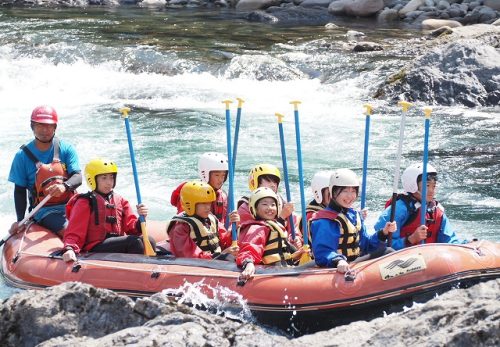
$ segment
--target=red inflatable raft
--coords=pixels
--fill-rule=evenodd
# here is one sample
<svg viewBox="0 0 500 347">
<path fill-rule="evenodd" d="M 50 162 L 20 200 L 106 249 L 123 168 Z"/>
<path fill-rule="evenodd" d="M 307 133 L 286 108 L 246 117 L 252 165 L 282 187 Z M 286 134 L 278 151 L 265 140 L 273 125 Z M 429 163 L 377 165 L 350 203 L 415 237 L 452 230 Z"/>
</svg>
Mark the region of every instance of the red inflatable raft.
<svg viewBox="0 0 500 347">
<path fill-rule="evenodd" d="M 150 295 L 163 290 L 179 288 L 185 284 L 203 281 L 207 288 L 220 286 L 226 287 L 242 296 L 255 316 L 261 322 L 284 328 L 292 324 L 300 333 L 313 332 L 357 319 L 365 319 L 396 310 L 415 301 L 425 300 L 454 287 L 464 287 L 500 276 L 500 244 L 487 241 L 479 241 L 464 245 L 432 244 L 412 247 L 355 265 L 353 276 L 347 277 L 333 269 L 317 268 L 314 263 L 296 268 L 257 267 L 257 275 L 243 285 L 238 285 L 239 270 L 233 262 L 216 260 L 178 259 L 168 256 L 147 257 L 139 255 L 101 253 L 83 254 L 76 263 L 65 263 L 57 253 L 62 247 L 62 242 L 57 236 L 34 224 L 27 233 L 15 235 L 6 242 L 3 248 L 1 266 L 4 277 L 8 284 L 21 288 L 42 288 L 70 281 L 79 281 L 134 297 Z M 165 223 L 148 222 L 148 232 L 159 241 L 166 238 Z M 206 295 L 214 295 L 208 288 Z"/>
</svg>

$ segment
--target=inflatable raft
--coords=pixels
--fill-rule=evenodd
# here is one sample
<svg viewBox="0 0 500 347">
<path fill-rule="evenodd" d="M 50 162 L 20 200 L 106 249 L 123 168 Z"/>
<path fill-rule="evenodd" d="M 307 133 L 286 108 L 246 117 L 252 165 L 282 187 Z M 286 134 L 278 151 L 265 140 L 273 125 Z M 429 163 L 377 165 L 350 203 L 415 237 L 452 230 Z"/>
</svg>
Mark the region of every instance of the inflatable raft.
<svg viewBox="0 0 500 347">
<path fill-rule="evenodd" d="M 318 268 L 313 264 L 292 268 L 266 267 L 257 266 L 256 276 L 243 284 L 238 282 L 240 271 L 233 262 L 217 260 L 177 259 L 171 256 L 148 257 L 139 255 L 101 253 L 90 253 L 82 255 L 76 263 L 66 263 L 58 253 L 62 247 L 62 242 L 57 236 L 34 224 L 28 232 L 12 236 L 3 247 L 1 269 L 7 283 L 18 288 L 42 288 L 70 281 L 79 281 L 134 297 L 151 295 L 166 289 L 180 288 L 187 283 L 203 283 L 207 296 L 215 295 L 210 288 L 225 287 L 241 295 L 246 301 L 251 311 L 260 322 L 286 329 L 291 325 L 301 334 L 328 328 L 358 319 L 366 319 L 397 310 L 416 301 L 423 301 L 454 287 L 464 287 L 500 276 L 500 244 L 487 241 L 478 241 L 464 245 L 432 244 L 415 246 L 355 265 L 350 275 L 337 273 L 335 269 Z M 148 222 L 149 234 L 160 240 L 166 239 L 165 223 Z"/>
</svg>

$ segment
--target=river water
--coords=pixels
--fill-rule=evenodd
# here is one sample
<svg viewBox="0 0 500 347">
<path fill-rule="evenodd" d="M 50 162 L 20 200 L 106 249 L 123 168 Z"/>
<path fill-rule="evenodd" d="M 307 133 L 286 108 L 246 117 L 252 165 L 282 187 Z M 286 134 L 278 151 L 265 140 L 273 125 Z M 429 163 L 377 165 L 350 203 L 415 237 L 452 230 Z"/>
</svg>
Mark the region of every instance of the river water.
<svg viewBox="0 0 500 347">
<path fill-rule="evenodd" d="M 150 207 L 150 219 L 167 220 L 176 212 L 169 202 L 171 191 L 183 180 L 197 177 L 197 158 L 205 151 L 225 152 L 225 110 L 222 100 L 233 99 L 232 115 L 234 120 L 237 96 L 244 99 L 235 175 L 235 197 L 247 193 L 247 173 L 253 165 L 264 162 L 282 167 L 275 111 L 285 114 L 284 129 L 293 201 L 300 210 L 297 157 L 291 100 L 300 100 L 300 126 L 307 200 L 311 198 L 309 187 L 311 177 L 318 170 L 347 167 L 361 175 L 365 120 L 363 104 L 370 101 L 374 107 L 371 125 L 367 204 L 370 211 L 368 223 L 371 227 L 391 193 L 398 141 L 401 110 L 395 104 L 369 99 L 374 86 L 409 59 L 403 48 L 400 53 L 356 54 L 342 48 L 346 41 L 346 27 L 330 31 L 322 27 L 288 27 L 249 23 L 230 10 L 209 10 L 120 7 L 113 9 L 0 9 L 0 93 L 3 133 L 0 139 L 0 224 L 3 234 L 14 220 L 13 187 L 7 180 L 12 159 L 20 145 L 33 139 L 29 124 L 30 111 L 38 104 L 52 104 L 61 116 L 57 134 L 77 146 L 82 166 L 96 155 L 115 160 L 120 168 L 116 190 L 134 202 L 135 193 L 124 125 L 117 110 L 124 105 L 129 107 L 143 201 Z M 500 217 L 500 121 L 499 108 L 469 109 L 458 107 L 435 107 L 431 119 L 430 160 L 439 172 L 438 198 L 444 205 L 457 233 L 464 238 L 474 237 L 499 241 Z M 423 105 L 418 104 L 408 112 L 402 161 L 403 167 L 422 158 L 424 126 Z M 350 26 L 367 34 L 367 39 L 393 45 L 423 34 L 409 30 L 374 28 L 373 23 L 367 22 Z M 13 291 L 0 282 L 0 297 L 8 297 Z"/>
</svg>

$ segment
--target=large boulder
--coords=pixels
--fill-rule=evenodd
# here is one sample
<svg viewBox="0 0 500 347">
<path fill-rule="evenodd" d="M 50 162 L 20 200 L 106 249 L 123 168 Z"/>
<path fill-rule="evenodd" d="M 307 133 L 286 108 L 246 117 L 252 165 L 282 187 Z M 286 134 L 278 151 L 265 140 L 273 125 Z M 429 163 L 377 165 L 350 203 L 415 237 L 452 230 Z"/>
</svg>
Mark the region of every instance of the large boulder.
<svg viewBox="0 0 500 347">
<path fill-rule="evenodd" d="M 331 3 L 328 8 L 329 12 L 335 15 L 342 14 L 358 17 L 364 17 L 373 16 L 384 8 L 384 0 L 339 0 Z"/>
<path fill-rule="evenodd" d="M 499 43 L 491 45 L 476 39 L 459 39 L 450 43 L 432 49 L 413 61 L 401 71 L 389 78 L 384 86 L 377 91 L 376 97 L 388 96 L 396 101 L 402 95 L 409 101 L 419 101 L 433 104 L 446 105 L 462 104 L 469 107 L 482 106 L 496 106 L 500 104 L 500 58 Z"/>
</svg>

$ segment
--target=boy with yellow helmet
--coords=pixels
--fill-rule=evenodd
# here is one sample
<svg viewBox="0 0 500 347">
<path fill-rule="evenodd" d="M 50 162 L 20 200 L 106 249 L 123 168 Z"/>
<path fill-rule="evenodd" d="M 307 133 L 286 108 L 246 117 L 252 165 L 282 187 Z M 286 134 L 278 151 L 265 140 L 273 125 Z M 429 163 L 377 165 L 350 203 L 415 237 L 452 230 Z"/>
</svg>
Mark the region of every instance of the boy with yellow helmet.
<svg viewBox="0 0 500 347">
<path fill-rule="evenodd" d="M 286 266 L 291 265 L 295 265 L 304 251 L 301 246 L 299 249 L 289 242 L 289 238 L 285 227 L 276 220 L 281 208 L 277 194 L 271 188 L 261 187 L 254 190 L 249 200 L 249 209 L 252 216 L 252 219 L 242 223 L 240 230 L 239 242 L 240 251 L 236 259 L 237 265 L 243 268 L 242 279 L 247 279 L 253 276 L 255 272 L 255 264 L 276 265 Z"/>
<path fill-rule="evenodd" d="M 228 176 L 228 162 L 227 157 L 223 154 L 215 152 L 206 152 L 201 155 L 198 161 L 198 173 L 201 180 L 212 187 L 216 196 L 212 203 L 211 210 L 212 214 L 217 218 L 219 222 L 224 223 L 227 216 L 228 205 L 226 192 L 222 188 L 222 187 Z M 171 198 L 171 204 L 177 208 L 177 213 L 180 213 L 184 211 L 180 196 L 181 191 L 186 182 L 182 182 L 172 193 Z"/>
<path fill-rule="evenodd" d="M 128 201 L 114 191 L 118 169 L 114 162 L 100 158 L 89 161 L 85 168 L 85 179 L 91 191 L 85 194 L 75 195 L 67 204 L 66 213 L 69 220 L 68 227 L 64 235 L 64 250 L 63 259 L 68 262 L 76 260 L 76 255 L 83 251 L 144 254 L 144 245 L 141 233 L 140 221 L 134 213 Z M 140 215 L 147 216 L 148 210 L 144 203 L 137 206 L 137 211 Z M 151 245 L 155 247 L 155 240 L 150 238 Z"/>
<path fill-rule="evenodd" d="M 196 258 L 209 259 L 217 258 L 222 259 L 221 255 L 225 255 L 229 253 L 234 255 L 238 252 L 238 247 L 231 247 L 231 233 L 226 230 L 223 225 L 214 215 L 211 210 L 213 202 L 216 200 L 216 193 L 210 184 L 200 181 L 191 181 L 185 183 L 180 191 L 180 199 L 184 212 L 174 216 L 167 227 L 170 243 L 170 249 L 176 257 Z M 236 211 L 230 214 L 230 222 L 239 225 L 239 217 Z"/>
</svg>

